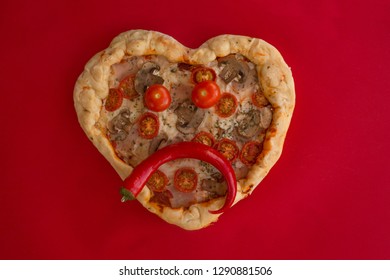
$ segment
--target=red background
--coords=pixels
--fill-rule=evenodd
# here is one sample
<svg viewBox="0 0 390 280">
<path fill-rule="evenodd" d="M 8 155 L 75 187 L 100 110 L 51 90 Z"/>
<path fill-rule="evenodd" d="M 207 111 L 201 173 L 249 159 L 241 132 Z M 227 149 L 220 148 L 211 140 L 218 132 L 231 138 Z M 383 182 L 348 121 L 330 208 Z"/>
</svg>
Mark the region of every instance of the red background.
<svg viewBox="0 0 390 280">
<path fill-rule="evenodd" d="M 322 1 L 169 1 L 34 1 L 2 0 L 0 6 L 0 88 L 1 100 L 0 253 L 1 259 L 390 259 L 390 239 L 389 120 L 390 87 L 388 65 L 390 58 L 390 1 L 365 1 L 326 0 Z M 187 46 L 195 48 L 210 37 L 228 33 L 262 38 L 278 48 L 293 71 L 296 85 L 297 103 L 282 157 L 249 199 L 244 200 L 221 217 L 218 223 L 200 231 L 188 232 L 164 222 L 137 203 L 122 204 L 118 192 L 121 181 L 112 168 L 87 139 L 77 121 L 72 98 L 74 84 L 85 64 L 95 53 L 107 47 L 113 37 L 124 31 L 137 28 L 155 30 L 171 35 Z"/>
</svg>

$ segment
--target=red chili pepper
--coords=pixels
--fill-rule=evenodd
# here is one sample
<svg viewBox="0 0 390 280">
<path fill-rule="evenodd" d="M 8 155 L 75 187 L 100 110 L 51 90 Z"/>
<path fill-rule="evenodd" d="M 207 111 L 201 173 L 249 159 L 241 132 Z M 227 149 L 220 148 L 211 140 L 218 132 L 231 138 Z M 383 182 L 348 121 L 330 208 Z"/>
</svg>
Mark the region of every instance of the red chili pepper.
<svg viewBox="0 0 390 280">
<path fill-rule="evenodd" d="M 232 206 L 236 195 L 237 185 L 235 174 L 230 162 L 216 150 L 204 144 L 193 142 L 180 142 L 165 147 L 157 151 L 150 156 L 135 167 L 131 174 L 124 180 L 124 187 L 130 191 L 135 197 L 139 194 L 152 174 L 162 165 L 165 163 L 176 159 L 189 158 L 201 160 L 212 165 L 220 171 L 225 178 L 227 185 L 227 193 L 224 205 L 218 210 L 208 211 L 213 214 L 220 214 Z"/>
</svg>

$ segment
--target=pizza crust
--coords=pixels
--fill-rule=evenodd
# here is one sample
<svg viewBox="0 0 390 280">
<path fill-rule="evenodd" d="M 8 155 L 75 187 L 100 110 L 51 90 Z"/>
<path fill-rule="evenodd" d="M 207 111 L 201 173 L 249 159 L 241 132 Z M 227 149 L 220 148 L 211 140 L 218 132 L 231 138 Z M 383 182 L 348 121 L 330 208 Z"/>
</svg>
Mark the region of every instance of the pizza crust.
<svg viewBox="0 0 390 280">
<path fill-rule="evenodd" d="M 74 90 L 74 103 L 80 124 L 86 134 L 96 147 L 110 163 L 123 180 L 131 174 L 133 168 L 125 163 L 117 157 L 109 141 L 99 128 L 100 111 L 109 91 L 108 82 L 112 65 L 120 62 L 125 56 L 162 55 L 172 62 L 182 62 L 192 64 L 206 64 L 220 57 L 226 56 L 232 53 L 240 53 L 256 64 L 260 82 L 266 97 L 274 109 L 273 120 L 267 131 L 262 153 L 259 157 L 256 164 L 251 167 L 246 179 L 239 180 L 237 188 L 236 203 L 250 194 L 262 180 L 280 157 L 286 135 L 291 119 L 295 104 L 295 96 L 294 83 L 291 71 L 278 51 L 273 46 L 262 40 L 245 36 L 227 35 L 221 35 L 208 40 L 197 49 L 190 49 L 184 46 L 168 35 L 153 31 L 139 30 L 132 30 L 123 33 L 114 38 L 108 48 L 92 57 L 86 65 L 84 70 L 76 82 Z M 177 225 L 188 230 L 196 230 L 207 226 L 216 221 L 220 215 L 210 214 L 209 210 L 219 209 L 224 203 L 224 198 L 215 199 L 205 203 L 195 204 L 186 209 L 160 208 L 149 202 L 152 194 L 148 188 L 143 188 L 137 199 L 143 206 L 169 223 Z"/>
</svg>

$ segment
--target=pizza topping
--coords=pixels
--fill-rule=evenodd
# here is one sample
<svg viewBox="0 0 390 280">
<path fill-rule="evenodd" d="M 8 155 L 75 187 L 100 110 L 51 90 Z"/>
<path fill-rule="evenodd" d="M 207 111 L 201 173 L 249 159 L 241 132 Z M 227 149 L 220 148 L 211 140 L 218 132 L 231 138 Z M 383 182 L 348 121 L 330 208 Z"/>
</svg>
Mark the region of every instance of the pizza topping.
<svg viewBox="0 0 390 280">
<path fill-rule="evenodd" d="M 170 106 L 171 102 L 171 97 L 169 92 L 168 89 L 163 86 L 163 85 L 156 84 L 151 86 L 146 90 L 146 92 L 144 98 L 145 104 L 147 108 L 153 111 L 157 112 L 161 112 L 165 110 Z"/>
<path fill-rule="evenodd" d="M 249 70 L 249 66 L 242 60 L 241 59 L 237 59 L 235 55 L 230 55 L 225 57 L 218 59 L 218 64 L 223 67 L 222 71 L 220 72 L 219 76 L 226 84 L 230 83 L 233 79 L 237 78 L 239 83 L 244 83 L 248 75 Z"/>
<path fill-rule="evenodd" d="M 256 92 L 252 94 L 252 101 L 255 106 L 261 108 L 267 106 L 269 103 L 265 96 L 261 92 L 257 91 Z"/>
<path fill-rule="evenodd" d="M 212 81 L 204 81 L 199 83 L 194 87 L 194 88 L 192 92 L 192 100 L 197 107 L 202 108 L 209 108 L 213 106 L 218 102 L 221 97 L 221 94 L 220 89 L 216 82 Z"/>
<path fill-rule="evenodd" d="M 117 110 L 122 104 L 123 100 L 123 96 L 121 92 L 114 88 L 110 88 L 112 89 L 109 89 L 109 93 L 107 98 L 105 101 L 105 105 L 104 105 L 106 110 L 111 112 Z"/>
<path fill-rule="evenodd" d="M 138 128 L 138 132 L 141 137 L 147 139 L 151 139 L 155 137 L 158 133 L 159 129 L 159 122 L 157 116 L 151 113 L 144 113 L 139 120 Z"/>
<path fill-rule="evenodd" d="M 128 108 L 124 108 L 120 110 L 119 114 L 112 119 L 108 124 L 108 128 L 110 132 L 114 132 L 113 133 L 117 131 L 126 129 L 130 123 L 130 111 Z"/>
<path fill-rule="evenodd" d="M 124 99 L 125 98 L 131 100 L 132 100 L 139 96 L 139 95 L 135 90 L 134 85 L 135 75 L 130 75 L 126 77 L 120 82 L 118 89 L 122 94 Z"/>
<path fill-rule="evenodd" d="M 214 149 L 203 144 L 191 142 L 182 142 L 167 146 L 157 151 L 135 167 L 130 175 L 124 180 L 124 187 L 130 191 L 135 198 L 139 194 L 152 174 L 162 165 L 165 163 L 176 159 L 189 158 L 197 159 L 214 165 L 224 176 L 227 184 L 227 191 L 224 205 L 218 210 L 213 210 L 208 212 L 215 214 L 220 214 L 233 205 L 237 190 L 237 183 L 234 171 L 229 161 Z"/>
<path fill-rule="evenodd" d="M 220 117 L 225 118 L 232 116 L 235 112 L 237 108 L 238 104 L 237 98 L 232 94 L 228 93 L 224 93 L 215 107 L 216 111 L 216 112 Z"/>
<path fill-rule="evenodd" d="M 193 65 L 185 63 L 178 63 L 177 67 L 178 67 L 179 70 L 184 71 L 191 71 L 194 67 Z"/>
<path fill-rule="evenodd" d="M 227 190 L 227 186 L 225 181 L 219 182 L 213 179 L 205 179 L 201 181 L 201 187 L 202 189 L 211 193 L 215 195 L 216 197 L 219 196 L 225 195 Z"/>
<path fill-rule="evenodd" d="M 164 175 L 160 174 L 157 167 L 150 174 L 151 178 L 143 181 L 143 177 L 125 179 L 132 184 L 127 186 L 136 195 L 145 185 L 151 189 L 151 201 L 160 206 L 187 208 L 195 203 L 201 203 L 226 195 L 225 206 L 212 213 L 220 213 L 233 204 L 236 186 L 231 184 L 232 179 L 228 179 L 224 182 L 223 177 L 233 176 L 235 180 L 246 178 L 248 171 L 260 154 L 265 131 L 272 121 L 272 109 L 262 92 L 258 80 L 256 68 L 241 55 L 230 55 L 201 66 L 182 63 L 171 63 L 164 56 L 138 56 L 120 76 L 116 77 L 109 85 L 116 88 L 126 100 L 122 103 L 126 110 L 121 107 L 114 113 L 105 113 L 108 119 L 112 118 L 107 124 L 107 135 L 111 141 L 117 155 L 127 164 L 133 166 L 135 175 L 145 174 L 149 172 L 145 162 L 173 146 L 187 143 L 186 149 L 165 154 L 164 162 L 195 153 L 194 149 L 201 145 L 197 155 L 191 158 L 201 158 L 200 162 L 184 161 L 178 165 L 174 162 L 161 168 Z M 227 166 L 217 168 L 202 159 L 204 151 L 213 155 L 218 154 L 233 171 L 233 175 L 225 175 L 231 171 L 220 171 Z M 186 166 L 188 170 L 178 172 L 175 180 L 175 166 Z M 161 157 L 154 166 L 162 164 Z M 221 89 L 229 92 L 221 93 Z M 191 143 L 181 142 L 191 140 Z M 255 144 L 248 144 L 256 140 Z M 220 75 L 217 80 L 216 73 Z M 206 150 L 211 148 L 213 152 Z M 164 112 L 158 114 L 153 112 Z M 168 98 L 169 102 L 164 103 Z"/>
<path fill-rule="evenodd" d="M 130 112 L 128 108 L 125 108 L 120 111 L 118 115 L 111 120 L 108 124 L 108 129 L 110 133 L 110 139 L 114 141 L 121 141 L 125 140 L 128 134 L 128 128 L 130 124 Z"/>
<path fill-rule="evenodd" d="M 203 132 L 199 132 L 192 140 L 194 142 L 201 143 L 208 146 L 213 147 L 215 142 L 215 140 L 212 134 L 207 132 L 201 131 Z"/>
<path fill-rule="evenodd" d="M 258 134 L 263 129 L 260 125 L 261 117 L 260 111 L 255 109 L 251 109 L 249 112 L 245 113 L 240 113 L 239 117 L 237 117 L 238 122 L 237 131 L 239 135 L 245 138 L 251 138 Z"/>
<path fill-rule="evenodd" d="M 204 118 L 205 114 L 205 111 L 199 108 L 198 108 L 192 104 L 190 100 L 187 100 L 182 103 L 176 108 L 175 113 L 177 114 L 177 118 L 176 127 L 180 132 L 184 134 L 188 134 L 195 133 L 196 130 L 202 122 Z"/>
<path fill-rule="evenodd" d="M 182 103 L 178 105 L 174 112 L 176 113 L 178 118 L 178 123 L 179 121 L 180 125 L 185 125 L 189 123 L 193 117 L 198 108 L 192 104 L 190 100 L 187 99 Z"/>
<path fill-rule="evenodd" d="M 175 172 L 174 179 L 174 187 L 178 190 L 186 193 L 191 192 L 195 190 L 197 186 L 197 180 L 198 180 L 196 172 L 191 168 L 180 168 Z"/>
<path fill-rule="evenodd" d="M 168 137 L 166 133 L 164 132 L 152 139 L 152 140 L 149 147 L 149 155 L 155 152 L 156 151 L 163 145 L 168 141 Z"/>
<path fill-rule="evenodd" d="M 214 70 L 210 68 L 206 67 L 198 67 L 192 71 L 192 81 L 197 84 L 204 81 L 210 81 L 208 80 L 215 81 L 216 79 L 216 74 Z"/>
<path fill-rule="evenodd" d="M 111 134 L 110 136 L 110 140 L 114 141 L 113 145 L 116 141 L 123 141 L 127 138 L 128 134 L 126 131 L 122 130 L 119 131 L 114 134 Z"/>
<path fill-rule="evenodd" d="M 151 176 L 147 182 L 146 184 L 152 191 L 157 192 L 162 192 L 165 190 L 168 183 L 168 179 L 166 175 L 162 172 L 160 170 L 156 170 Z"/>
<path fill-rule="evenodd" d="M 216 146 L 217 151 L 221 153 L 225 158 L 231 162 L 232 162 L 237 158 L 239 153 L 239 149 L 234 141 L 231 140 L 226 138 L 224 138 L 218 142 Z"/>
<path fill-rule="evenodd" d="M 258 157 L 261 153 L 263 148 L 262 143 L 261 143 L 257 141 L 249 141 L 251 142 L 247 142 L 243 147 L 240 154 L 240 159 L 244 164 L 249 165 L 253 165 L 256 161 Z"/>
<path fill-rule="evenodd" d="M 151 197 L 150 202 L 153 202 L 162 205 L 166 206 L 171 207 L 171 203 L 170 200 L 173 196 L 171 192 L 168 190 L 166 190 L 162 192 L 155 192 L 153 196 Z"/>
<path fill-rule="evenodd" d="M 160 70 L 160 65 L 159 67 L 156 63 L 149 61 L 144 63 L 140 70 L 138 71 L 136 75 L 134 84 L 136 92 L 140 94 L 144 94 L 147 88 L 152 85 L 157 84 L 161 84 L 165 83 L 163 78 L 159 76 L 154 74 L 154 72 Z"/>
</svg>

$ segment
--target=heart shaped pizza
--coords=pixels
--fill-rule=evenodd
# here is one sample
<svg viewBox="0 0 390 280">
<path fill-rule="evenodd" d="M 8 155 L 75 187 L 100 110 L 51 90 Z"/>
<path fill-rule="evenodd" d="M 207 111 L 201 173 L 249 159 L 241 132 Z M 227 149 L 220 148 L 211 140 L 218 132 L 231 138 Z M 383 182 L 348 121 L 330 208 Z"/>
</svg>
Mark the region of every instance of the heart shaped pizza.
<svg viewBox="0 0 390 280">
<path fill-rule="evenodd" d="M 196 49 L 187 48 L 168 35 L 153 31 L 133 30 L 118 35 L 107 48 L 90 59 L 76 83 L 74 91 L 74 102 L 80 124 L 91 141 L 109 162 L 124 181 L 122 191 L 123 201 L 134 197 L 146 208 L 168 222 L 189 230 L 201 229 L 215 222 L 221 214 L 237 202 L 251 194 L 280 157 L 283 145 L 295 104 L 294 84 L 291 72 L 280 54 L 274 47 L 262 40 L 243 36 L 223 35 L 212 38 Z"/>
</svg>

